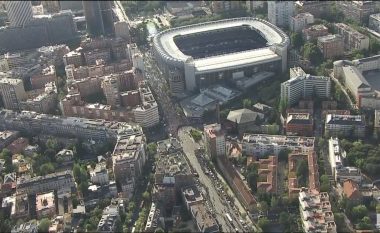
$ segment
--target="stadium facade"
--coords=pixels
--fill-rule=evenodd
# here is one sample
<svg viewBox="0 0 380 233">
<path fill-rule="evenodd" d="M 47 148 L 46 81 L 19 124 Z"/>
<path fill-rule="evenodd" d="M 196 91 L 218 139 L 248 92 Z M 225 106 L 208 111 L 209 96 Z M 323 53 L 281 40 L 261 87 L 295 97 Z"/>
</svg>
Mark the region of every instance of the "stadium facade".
<svg viewBox="0 0 380 233">
<path fill-rule="evenodd" d="M 280 29 L 274 25 L 264 20 L 250 17 L 239 18 L 228 19 L 197 24 L 170 29 L 159 33 L 154 37 L 153 41 L 154 53 L 161 71 L 169 77 L 169 81 L 172 92 L 183 92 L 184 90 L 193 91 L 218 83 L 222 80 L 227 81 L 241 76 L 250 77 L 254 77 L 255 72 L 268 71 L 279 73 L 287 71 L 287 52 L 290 41 L 288 36 Z"/>
</svg>

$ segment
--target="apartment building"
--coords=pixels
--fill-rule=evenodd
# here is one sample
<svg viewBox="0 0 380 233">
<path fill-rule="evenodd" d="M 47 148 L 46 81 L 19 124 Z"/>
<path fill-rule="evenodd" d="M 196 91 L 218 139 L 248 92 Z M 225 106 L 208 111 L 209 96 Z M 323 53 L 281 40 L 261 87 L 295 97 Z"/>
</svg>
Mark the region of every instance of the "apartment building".
<svg viewBox="0 0 380 233">
<path fill-rule="evenodd" d="M 62 137 L 71 137 L 97 141 L 113 140 L 134 135 L 138 136 L 143 135 L 141 126 L 134 124 L 129 124 L 125 122 L 119 122 L 100 120 L 92 120 L 83 118 L 54 116 L 25 111 L 19 113 L 8 110 L 2 110 L 0 113 L 0 128 L 3 129 L 16 130 L 33 134 L 61 136 Z"/>
<path fill-rule="evenodd" d="M 4 131 L 0 131 L 0 150 L 1 150 L 6 147 L 12 142 L 19 136 L 19 132 L 15 131 L 6 130 Z"/>
<path fill-rule="evenodd" d="M 132 110 L 134 115 L 134 119 L 136 123 L 140 124 L 143 127 L 151 127 L 157 125 L 159 122 L 159 115 L 158 106 L 150 89 L 145 80 L 138 83 L 138 90 L 140 94 L 141 100 L 140 105 L 138 105 Z"/>
<path fill-rule="evenodd" d="M 360 24 L 367 24 L 368 22 L 369 16 L 372 14 L 377 13 L 377 10 L 376 1 L 338 1 L 336 2 L 338 9 L 342 11 L 345 17 L 345 18 L 350 19 Z"/>
<path fill-rule="evenodd" d="M 18 193 L 34 194 L 48 192 L 52 190 L 65 190 L 70 192 L 71 188 L 75 188 L 75 183 L 72 171 L 66 171 L 62 172 L 58 172 L 50 174 L 43 176 L 32 177 L 22 176 L 17 178 L 16 188 Z"/>
<path fill-rule="evenodd" d="M 257 184 L 257 190 L 262 192 L 265 193 L 272 193 L 276 194 L 277 192 L 277 168 L 278 160 L 276 156 L 269 156 L 268 159 L 259 159 L 257 163 L 258 165 L 258 176 L 259 176 Z"/>
<path fill-rule="evenodd" d="M 305 13 L 300 13 L 296 15 L 291 17 L 290 22 L 290 30 L 294 32 L 300 32 L 309 25 L 314 23 L 314 16 L 311 14 L 307 12 Z"/>
<path fill-rule="evenodd" d="M 208 150 L 210 157 L 216 157 L 225 156 L 226 152 L 225 134 L 224 133 L 222 129 L 220 124 L 216 123 L 213 124 L 207 125 L 204 126 L 204 128 L 205 142 L 207 150 Z"/>
<path fill-rule="evenodd" d="M 297 1 L 295 2 L 295 6 L 296 12 L 301 13 L 308 12 L 315 16 L 316 17 L 320 18 L 322 14 L 326 13 L 330 9 L 332 2 L 330 1 L 312 1 L 306 0 L 308 1 Z"/>
<path fill-rule="evenodd" d="M 272 154 L 277 156 L 282 150 L 288 149 L 299 152 L 303 153 L 307 153 L 314 150 L 314 143 L 315 137 L 301 137 L 291 136 L 277 135 L 255 134 L 244 134 L 242 140 L 242 151 L 247 154 L 252 155 L 259 157 L 263 156 L 267 154 Z"/>
<path fill-rule="evenodd" d="M 24 101 L 20 101 L 20 106 L 21 110 L 26 111 L 32 111 L 40 113 L 52 113 L 55 109 L 58 102 L 58 93 L 57 88 L 55 84 L 55 82 L 45 83 L 44 89 L 33 91 L 26 93 L 30 96 Z"/>
<path fill-rule="evenodd" d="M 132 69 L 132 65 L 127 58 L 119 62 L 107 64 L 102 60 L 97 60 L 95 65 L 89 66 L 81 66 L 77 67 L 76 68 L 74 64 L 72 64 L 65 66 L 65 68 L 66 76 L 69 81 L 78 80 L 84 79 L 88 77 L 104 76 L 109 75 L 114 73 L 118 73 L 126 71 L 128 71 L 128 75 L 133 76 L 133 74 L 137 72 L 133 70 Z"/>
<path fill-rule="evenodd" d="M 103 185 L 108 184 L 109 184 L 109 176 L 108 171 L 106 167 L 106 163 L 102 162 L 104 163 L 97 163 L 94 169 L 90 169 L 90 179 L 93 184 Z"/>
<path fill-rule="evenodd" d="M 156 200 L 160 200 L 166 208 L 170 209 L 176 203 L 177 197 L 176 193 L 180 192 L 182 188 L 193 185 L 194 183 L 193 175 L 191 169 L 186 160 L 182 148 L 179 143 L 177 139 L 173 138 L 158 142 L 158 158 L 156 162 L 156 170 L 154 175 L 155 183 L 155 188 L 154 195 Z"/>
<path fill-rule="evenodd" d="M 362 197 L 362 193 L 360 191 L 359 184 L 354 181 L 350 179 L 348 179 L 343 182 L 343 195 L 347 197 L 349 200 L 354 201 L 361 201 L 363 196 Z"/>
<path fill-rule="evenodd" d="M 211 213 L 206 209 L 205 205 L 201 204 L 197 204 L 190 207 L 190 211 L 194 221 L 197 226 L 199 232 L 206 232 L 215 233 L 220 231 L 219 226 L 214 217 L 212 217 Z"/>
<path fill-rule="evenodd" d="M 268 18 L 269 22 L 277 26 L 282 27 L 289 27 L 291 19 L 291 18 L 294 14 L 295 8 L 294 6 L 294 2 L 290 1 L 270 1 L 266 4 L 268 4 Z"/>
<path fill-rule="evenodd" d="M 141 175 L 143 171 L 143 167 L 146 161 L 145 148 L 145 137 L 142 133 L 140 134 L 120 137 L 118 138 L 112 155 L 113 167 L 113 171 L 115 178 L 117 182 L 121 183 L 122 189 L 122 195 L 128 199 L 132 197 L 137 177 Z"/>
<path fill-rule="evenodd" d="M 315 190 L 303 189 L 299 194 L 300 212 L 302 225 L 304 232 L 325 232 L 336 233 L 337 231 L 333 213 L 331 210 L 331 204 L 329 200 L 329 195 L 325 192 L 320 193 Z"/>
<path fill-rule="evenodd" d="M 216 13 L 220 13 L 225 12 L 236 10 L 241 8 L 241 4 L 243 3 L 236 1 L 232 1 L 225 0 L 221 1 L 213 1 L 211 2 L 211 6 L 212 12 Z"/>
<path fill-rule="evenodd" d="M 310 151 L 306 153 L 296 152 L 290 153 L 288 157 L 288 194 L 289 198 L 295 198 L 304 187 L 299 187 L 301 186 L 298 182 L 298 178 L 296 173 L 297 169 L 298 162 L 302 160 L 307 161 L 308 169 L 308 188 L 311 190 L 320 190 L 319 174 L 317 156 L 315 151 Z"/>
<path fill-rule="evenodd" d="M 375 56 L 358 59 L 352 61 L 344 60 L 335 61 L 333 70 L 334 77 L 340 78 L 344 80 L 344 84 L 349 90 L 351 94 L 355 97 L 357 106 L 360 108 L 369 109 L 378 109 L 380 106 L 380 99 L 379 90 L 376 84 L 375 79 L 378 75 L 378 70 L 380 66 L 380 55 L 375 55 Z"/>
<path fill-rule="evenodd" d="M 21 79 L 1 78 L 0 81 L 0 91 L 4 106 L 7 109 L 18 111 L 20 110 L 20 102 L 26 99 L 27 96 L 25 91 L 23 82 Z"/>
<path fill-rule="evenodd" d="M 317 41 L 317 45 L 319 49 L 323 55 L 324 58 L 327 59 L 338 57 L 343 55 L 344 53 L 344 46 L 343 37 L 340 35 L 337 34 L 333 35 L 328 35 L 320 37 L 318 37 Z"/>
<path fill-rule="evenodd" d="M 332 174 L 335 180 L 336 181 L 341 183 L 342 182 L 349 179 L 355 181 L 355 182 L 360 184 L 362 180 L 362 176 L 360 170 L 360 169 L 353 167 L 348 167 L 344 166 L 343 161 L 343 157 L 345 157 L 346 152 L 341 147 L 339 143 L 339 139 L 337 138 L 330 138 L 329 141 L 329 160 Z"/>
<path fill-rule="evenodd" d="M 328 35 L 329 34 L 328 29 L 327 27 L 321 24 L 317 24 L 319 25 L 314 25 L 302 30 L 303 38 L 308 41 L 316 39 L 319 37 Z"/>
<path fill-rule="evenodd" d="M 191 206 L 199 204 L 204 203 L 204 199 L 201 193 L 196 186 L 189 186 L 181 189 L 181 191 L 182 197 L 188 210 L 190 211 Z"/>
<path fill-rule="evenodd" d="M 75 67 L 78 67 L 84 64 L 84 60 L 83 56 L 81 52 L 82 48 L 80 47 L 76 49 L 65 54 L 63 57 L 64 64 L 65 66 L 73 64 Z"/>
<path fill-rule="evenodd" d="M 329 114 L 326 116 L 325 127 L 325 135 L 328 137 L 332 136 L 347 137 L 356 137 L 361 138 L 365 137 L 366 131 L 366 123 L 363 115 L 341 115 Z"/>
<path fill-rule="evenodd" d="M 369 20 L 369 28 L 379 33 L 380 33 L 380 13 L 376 13 L 378 14 L 374 14 L 370 15 Z"/>
<path fill-rule="evenodd" d="M 115 232 L 116 228 L 116 223 L 119 219 L 120 222 L 119 207 L 119 206 L 114 204 L 110 204 L 112 205 L 108 206 L 103 210 L 101 219 L 100 220 L 98 224 L 97 231 L 98 232 Z"/>
<path fill-rule="evenodd" d="M 46 84 L 51 82 L 55 82 L 57 77 L 56 74 L 55 66 L 53 64 L 42 69 L 41 70 L 40 72 L 30 77 L 30 81 L 33 89 L 40 89 L 44 88 Z"/>
<path fill-rule="evenodd" d="M 357 50 L 368 50 L 369 48 L 369 37 L 365 35 L 362 34 L 351 27 L 343 23 L 335 23 L 334 27 L 336 28 L 337 34 L 341 35 L 343 38 L 344 46 L 345 50 L 350 50 L 348 51 Z"/>
<path fill-rule="evenodd" d="M 287 114 L 285 125 L 286 135 L 291 136 L 312 136 L 313 134 L 314 122 L 311 114 L 309 113 L 301 113 L 293 112 Z"/>
<path fill-rule="evenodd" d="M 159 123 L 159 117 L 158 106 L 150 89 L 145 81 L 140 81 L 140 76 L 128 71 L 99 77 L 88 78 L 71 82 L 69 94 L 61 101 L 64 116 L 75 116 L 84 117 L 92 119 L 101 119 L 123 121 L 133 121 L 139 124 L 143 127 L 151 127 Z M 89 96 L 95 95 L 100 92 L 103 92 L 107 101 L 107 105 L 97 103 L 93 104 L 86 103 L 85 99 Z M 128 91 L 137 87 L 139 97 L 137 101 L 135 100 L 137 97 L 135 92 Z"/>
<path fill-rule="evenodd" d="M 329 98 L 331 94 L 331 82 L 330 77 L 318 76 L 314 76 L 307 74 L 304 76 L 300 76 L 290 79 L 286 81 L 281 84 L 281 100 L 286 102 L 287 106 L 291 106 L 298 102 L 302 98 L 312 98 L 315 94 L 320 98 Z"/>
</svg>

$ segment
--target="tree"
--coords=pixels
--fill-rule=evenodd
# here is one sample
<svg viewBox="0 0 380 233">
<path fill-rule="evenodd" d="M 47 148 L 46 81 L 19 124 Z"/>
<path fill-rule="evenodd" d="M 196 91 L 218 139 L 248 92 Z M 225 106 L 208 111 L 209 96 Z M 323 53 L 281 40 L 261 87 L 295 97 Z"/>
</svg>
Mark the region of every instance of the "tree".
<svg viewBox="0 0 380 233">
<path fill-rule="evenodd" d="M 54 150 L 56 153 L 58 150 L 58 143 L 56 139 L 49 138 L 46 143 L 46 147 L 49 149 Z"/>
<path fill-rule="evenodd" d="M 164 230 L 162 228 L 158 227 L 159 228 L 156 228 L 154 232 L 157 233 L 164 233 Z"/>
<path fill-rule="evenodd" d="M 45 218 L 43 218 L 39 223 L 38 228 L 38 232 L 48 232 L 50 224 L 51 224 L 51 221 L 49 219 Z"/>
<path fill-rule="evenodd" d="M 280 213 L 279 219 L 279 223 L 285 226 L 289 224 L 289 221 L 290 217 L 288 212 L 283 211 L 283 212 Z"/>
<path fill-rule="evenodd" d="M 329 177 L 326 175 L 322 175 L 320 178 L 321 187 L 320 188 L 321 192 L 328 192 L 330 188 L 330 184 Z"/>
<path fill-rule="evenodd" d="M 267 213 L 267 212 L 269 208 L 267 202 L 263 201 L 259 202 L 258 208 L 261 212 L 266 213 Z"/>
<path fill-rule="evenodd" d="M 272 196 L 271 199 L 271 204 L 270 202 L 271 206 L 271 209 L 276 209 L 278 207 L 279 203 L 279 200 L 275 197 L 277 196 Z"/>
<path fill-rule="evenodd" d="M 253 103 L 252 104 L 252 100 L 250 99 L 243 99 L 242 104 L 243 102 L 243 108 L 251 108 Z"/>
<path fill-rule="evenodd" d="M 50 163 L 46 163 L 40 166 L 40 174 L 43 175 L 54 173 L 55 169 L 54 165 L 53 164 L 49 162 Z"/>
<path fill-rule="evenodd" d="M 304 41 L 301 33 L 294 32 L 292 33 L 291 34 L 291 42 L 293 46 L 297 49 L 298 49 L 303 45 Z"/>
<path fill-rule="evenodd" d="M 317 65 L 321 63 L 323 57 L 319 49 L 316 45 L 315 43 L 308 42 L 304 44 L 303 51 L 303 56 L 308 60 L 314 65 Z"/>
<path fill-rule="evenodd" d="M 302 159 L 302 160 L 298 162 L 296 170 L 296 173 L 298 181 L 300 187 L 305 186 L 306 186 L 306 182 L 308 175 L 308 165 L 306 160 Z"/>
<path fill-rule="evenodd" d="M 190 132 L 191 135 L 196 142 L 200 141 L 202 138 L 202 134 L 201 132 L 197 130 L 191 129 Z"/>
<path fill-rule="evenodd" d="M 149 143 L 147 147 L 148 155 L 151 157 L 155 155 L 157 151 L 157 145 L 154 143 Z"/>
<path fill-rule="evenodd" d="M 142 196 L 145 201 L 149 201 L 150 199 L 150 195 L 148 191 L 145 191 Z"/>
<path fill-rule="evenodd" d="M 280 151 L 278 155 L 278 160 L 284 162 L 286 162 L 288 160 L 288 156 L 290 152 L 290 150 L 286 149 L 284 149 Z"/>
<path fill-rule="evenodd" d="M 361 230 L 372 230 L 372 225 L 371 220 L 368 216 L 364 216 L 366 217 L 363 217 L 357 226 L 358 229 Z"/>
<path fill-rule="evenodd" d="M 369 49 L 371 54 L 376 55 L 377 55 L 380 50 L 380 44 L 378 40 L 374 38 L 371 37 L 370 40 L 370 47 Z"/>
<path fill-rule="evenodd" d="M 270 223 L 268 219 L 265 217 L 261 218 L 258 220 L 258 226 L 265 232 L 266 232 L 268 227 Z"/>
<path fill-rule="evenodd" d="M 352 210 L 352 218 L 354 222 L 356 222 L 366 216 L 367 216 L 368 212 L 368 211 L 365 205 L 357 205 L 359 206 L 355 206 Z"/>
<path fill-rule="evenodd" d="M 258 168 L 256 164 L 251 164 L 247 169 L 247 173 L 246 178 L 249 186 L 253 192 L 256 192 L 257 190 L 258 171 Z"/>
<path fill-rule="evenodd" d="M 73 167 L 73 174 L 76 181 L 80 179 L 79 178 L 81 174 L 81 168 L 79 164 L 75 163 Z"/>
</svg>

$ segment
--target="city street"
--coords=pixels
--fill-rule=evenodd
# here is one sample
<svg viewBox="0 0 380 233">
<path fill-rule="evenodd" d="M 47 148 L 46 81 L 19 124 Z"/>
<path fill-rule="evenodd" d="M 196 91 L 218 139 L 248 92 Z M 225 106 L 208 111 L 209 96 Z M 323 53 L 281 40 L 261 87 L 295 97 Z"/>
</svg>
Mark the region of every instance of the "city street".
<svg viewBox="0 0 380 233">
<path fill-rule="evenodd" d="M 156 64 L 150 50 L 144 54 L 145 70 L 145 78 L 150 84 L 151 88 L 155 95 L 157 102 L 161 109 L 161 116 L 163 116 L 164 121 L 168 134 L 177 135 L 177 130 L 179 126 L 189 124 L 186 118 L 183 113 L 176 110 L 180 108 L 178 104 L 172 101 L 169 95 L 169 88 L 167 82 L 165 78 L 161 73 Z"/>
<path fill-rule="evenodd" d="M 241 232 L 243 228 L 242 227 L 239 221 L 240 217 L 236 215 L 232 209 L 227 203 L 220 195 L 221 189 L 217 190 L 216 185 L 214 180 L 210 179 L 210 177 L 204 173 L 202 167 L 193 151 L 198 149 L 199 145 L 193 141 L 188 131 L 189 127 L 182 127 L 178 132 L 178 137 L 182 145 L 184 151 L 191 165 L 199 175 L 199 181 L 206 187 L 207 187 L 209 198 L 215 210 L 216 218 L 219 223 L 222 227 L 222 231 L 229 232 L 236 231 L 235 227 Z M 226 218 L 226 212 L 230 215 L 233 220 L 233 227 Z"/>
</svg>

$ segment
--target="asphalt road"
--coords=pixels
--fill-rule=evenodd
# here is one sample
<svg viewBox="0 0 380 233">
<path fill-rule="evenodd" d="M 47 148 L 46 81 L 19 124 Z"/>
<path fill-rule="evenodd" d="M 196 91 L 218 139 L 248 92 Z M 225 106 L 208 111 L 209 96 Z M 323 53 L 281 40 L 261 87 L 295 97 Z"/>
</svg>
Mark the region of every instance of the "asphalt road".
<svg viewBox="0 0 380 233">
<path fill-rule="evenodd" d="M 145 69 L 146 73 L 145 78 L 149 83 L 152 89 L 155 94 L 156 100 L 160 107 L 161 111 L 167 130 L 168 134 L 177 135 L 177 131 L 179 126 L 188 124 L 187 118 L 183 115 L 182 111 L 179 112 L 176 110 L 181 108 L 177 103 L 173 102 L 169 95 L 169 86 L 164 76 L 158 68 L 150 51 L 149 51 L 144 54 L 144 61 Z"/>
<path fill-rule="evenodd" d="M 215 216 L 218 222 L 222 227 L 222 232 L 234 232 L 236 227 L 238 228 L 239 232 L 241 232 L 242 228 L 238 218 L 231 210 L 231 208 L 219 195 L 214 181 L 210 177 L 206 175 L 202 169 L 201 165 L 198 160 L 194 153 L 194 150 L 198 149 L 199 145 L 193 141 L 186 128 L 181 128 L 178 132 L 178 137 L 182 145 L 184 151 L 191 165 L 199 175 L 199 181 L 207 188 L 208 192 L 208 197 L 212 204 L 215 210 Z M 233 226 L 227 221 L 225 213 L 229 213 L 233 221 Z"/>
</svg>

